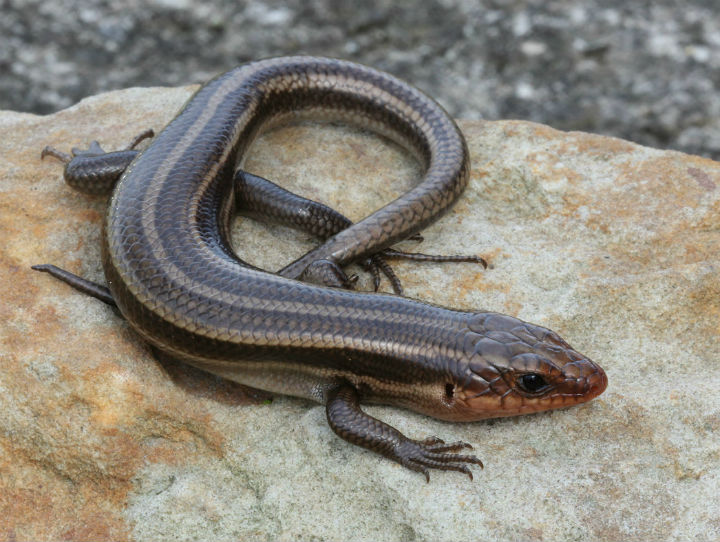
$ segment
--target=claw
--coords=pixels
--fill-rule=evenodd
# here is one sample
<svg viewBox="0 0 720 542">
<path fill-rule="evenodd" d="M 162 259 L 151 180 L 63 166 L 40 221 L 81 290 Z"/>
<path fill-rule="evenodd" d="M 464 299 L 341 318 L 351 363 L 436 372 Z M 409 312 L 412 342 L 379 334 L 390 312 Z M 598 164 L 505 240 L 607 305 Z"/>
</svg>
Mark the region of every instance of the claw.
<svg viewBox="0 0 720 542">
<path fill-rule="evenodd" d="M 469 444 L 461 441 L 446 444 L 442 439 L 433 436 L 420 441 L 409 440 L 404 443 L 403 451 L 400 455 L 402 464 L 412 470 L 424 473 L 429 482 L 429 469 L 456 471 L 466 474 L 473 480 L 472 472 L 469 467 L 470 464 L 475 464 L 483 468 L 482 462 L 475 455 L 462 455 L 456 452 L 462 449 L 472 448 Z"/>
<path fill-rule="evenodd" d="M 457 470 L 460 472 L 462 472 L 468 475 L 471 481 L 473 481 L 474 480 L 472 472 L 467 466 L 464 466 Z"/>
<path fill-rule="evenodd" d="M 130 150 L 134 149 L 137 145 L 139 143 L 145 139 L 149 138 L 154 137 L 155 134 L 153 129 L 147 129 L 136 136 L 127 147 L 125 150 Z"/>
<path fill-rule="evenodd" d="M 463 449 L 473 449 L 471 445 L 467 443 L 460 441 L 452 443 L 446 444 L 442 441 L 441 441 L 431 446 L 431 450 L 434 452 L 454 452 Z"/>
<path fill-rule="evenodd" d="M 420 459 L 410 458 L 400 462 L 403 466 L 411 470 L 418 472 L 422 474 L 426 477 L 426 482 L 429 483 L 430 479 L 429 470 Z"/>
<path fill-rule="evenodd" d="M 381 279 L 380 274 L 380 270 L 378 266 L 375 262 L 373 258 L 369 258 L 366 262 L 366 269 L 370 271 L 372 275 L 374 291 L 378 292 L 380 285 Z"/>
<path fill-rule="evenodd" d="M 394 249 L 385 249 L 382 253 L 384 257 L 395 258 L 399 258 L 416 261 L 435 262 L 476 263 L 482 265 L 486 270 L 488 266 L 487 261 L 480 256 L 474 255 L 432 255 L 421 253 L 407 252 Z"/>
<path fill-rule="evenodd" d="M 43 159 L 47 156 L 52 156 L 56 158 L 65 163 L 69 163 L 73 157 L 66 153 L 59 151 L 53 147 L 47 145 L 41 152 L 41 159 Z"/>
</svg>

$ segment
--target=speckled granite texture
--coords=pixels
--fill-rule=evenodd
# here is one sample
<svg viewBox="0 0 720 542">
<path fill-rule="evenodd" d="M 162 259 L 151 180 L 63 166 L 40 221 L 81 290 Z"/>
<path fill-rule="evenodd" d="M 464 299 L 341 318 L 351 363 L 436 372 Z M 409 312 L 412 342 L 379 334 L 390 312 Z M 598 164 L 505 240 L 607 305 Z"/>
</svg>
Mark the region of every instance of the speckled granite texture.
<svg viewBox="0 0 720 542">
<path fill-rule="evenodd" d="M 720 265 L 720 163 L 693 156 L 647 148 L 616 139 L 576 132 L 561 132 L 536 123 L 462 121 L 474 162 L 470 187 L 450 214 L 424 232 L 423 251 L 484 254 L 492 264 L 486 272 L 471 264 L 396 265 L 410 296 L 455 307 L 496 310 L 551 327 L 606 369 L 611 384 L 603 397 L 581 407 L 518 418 L 467 424 L 445 423 L 397 409 L 374 407 L 368 410 L 414 438 L 432 435 L 471 442 L 487 467 L 471 481 L 456 473 L 434 473 L 428 485 L 422 476 L 338 439 L 327 426 L 323 407 L 281 396 L 269 404 L 262 396 L 184 367 L 160 364 L 113 310 L 28 267 L 50 261 L 96 281 L 103 281 L 98 250 L 104 200 L 75 193 L 63 184 L 59 163 L 38 158 L 48 143 L 64 149 L 98 139 L 109 149 L 123 147 L 140 129 L 163 126 L 191 92 L 187 89 L 133 89 L 96 96 L 48 118 L 9 112 L 0 114 L 0 323 L 0 540 L 479 540 L 708 540 L 720 538 Z M 255 145 L 246 168 L 303 194 L 327 202 L 356 220 L 410 187 L 419 170 L 401 150 L 372 135 L 336 126 L 305 125 L 272 132 Z M 250 261 L 273 270 L 314 245 L 305 235 L 240 219 L 236 231 L 237 250 Z"/>
<path fill-rule="evenodd" d="M 241 62 L 272 56 L 302 53 L 341 57 L 379 67 L 413 83 L 441 101 L 455 117 L 474 119 L 527 119 L 567 130 L 579 130 L 616 136 L 654 147 L 671 148 L 720 159 L 720 12 L 714 0 L 657 0 L 641 2 L 618 0 L 423 0 L 421 10 L 416 2 L 308 0 L 210 0 L 202 2 L 187 0 L 76 0 L 72 2 L 49 2 L 45 0 L 3 0 L 0 21 L 0 108 L 47 113 L 69 106 L 85 96 L 112 89 L 140 86 L 198 83 Z"/>
</svg>

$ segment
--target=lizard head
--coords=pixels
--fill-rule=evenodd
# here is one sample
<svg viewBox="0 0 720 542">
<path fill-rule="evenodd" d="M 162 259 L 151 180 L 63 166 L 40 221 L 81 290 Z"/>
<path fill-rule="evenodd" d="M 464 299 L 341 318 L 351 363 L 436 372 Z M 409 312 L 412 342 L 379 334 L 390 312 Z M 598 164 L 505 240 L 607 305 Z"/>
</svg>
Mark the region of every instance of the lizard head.
<svg viewBox="0 0 720 542">
<path fill-rule="evenodd" d="M 506 315 L 494 313 L 475 313 L 469 318 L 468 329 L 462 339 L 465 362 L 461 364 L 456 383 L 446 385 L 446 401 L 455 420 L 473 420 L 522 414 L 570 406 L 589 401 L 603 392 L 607 386 L 607 376 L 600 366 L 576 351 L 555 332 Z"/>
</svg>

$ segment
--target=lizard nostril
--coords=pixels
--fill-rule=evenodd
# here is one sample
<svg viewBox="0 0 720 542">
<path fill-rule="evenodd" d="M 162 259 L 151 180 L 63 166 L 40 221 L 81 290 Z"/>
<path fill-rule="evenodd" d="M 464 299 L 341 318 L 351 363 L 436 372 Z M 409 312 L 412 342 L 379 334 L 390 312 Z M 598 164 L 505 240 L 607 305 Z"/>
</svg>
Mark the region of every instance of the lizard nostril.
<svg viewBox="0 0 720 542">
<path fill-rule="evenodd" d="M 589 390 L 588 394 L 590 397 L 594 397 L 598 396 L 604 392 L 607 387 L 608 383 L 608 379 L 606 374 L 603 370 L 598 367 L 597 372 L 592 375 L 588 378 Z"/>
</svg>

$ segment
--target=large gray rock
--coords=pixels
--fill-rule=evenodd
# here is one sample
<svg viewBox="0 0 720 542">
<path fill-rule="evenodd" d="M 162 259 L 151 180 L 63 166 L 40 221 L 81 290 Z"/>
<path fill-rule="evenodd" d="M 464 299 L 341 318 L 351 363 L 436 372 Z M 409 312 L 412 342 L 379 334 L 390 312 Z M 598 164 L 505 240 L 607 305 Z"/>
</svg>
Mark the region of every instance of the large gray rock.
<svg viewBox="0 0 720 542">
<path fill-rule="evenodd" d="M 273 400 L 183 366 L 161 365 L 113 310 L 28 267 L 48 261 L 102 282 L 98 239 L 106 201 L 74 192 L 62 182 L 60 163 L 38 158 L 43 146 L 84 146 L 97 137 L 108 149 L 123 147 L 141 128 L 162 128 L 189 95 L 191 89 L 132 89 L 91 98 L 48 118 L 8 112 L 0 114 L 0 229 L 3 233 L 0 273 L 0 539 L 50 539 L 471 540 L 475 539 L 578 540 L 714 539 L 720 537 L 720 393 L 720 164 L 697 157 L 654 150 L 611 138 L 557 130 L 526 122 L 461 122 L 472 152 L 473 170 L 470 186 L 451 213 L 424 232 L 426 252 L 482 253 L 493 264 L 486 272 L 474 264 L 396 264 L 409 296 L 464 309 L 496 309 L 552 328 L 606 369 L 611 385 L 602 397 L 580 407 L 536 415 L 468 424 L 448 424 L 394 408 L 372 407 L 367 410 L 413 437 L 435 436 L 471 442 L 487 467 L 471 481 L 457 473 L 433 473 L 429 486 L 422 476 L 338 439 L 327 426 L 323 407 L 281 396 Z M 336 126 L 303 125 L 270 133 L 254 146 L 246 168 L 336 207 L 356 220 L 407 189 L 420 170 L 402 151 L 374 136 Z M 254 263 L 273 270 L 315 244 L 306 236 L 240 219 L 236 234 L 239 253 Z"/>
<path fill-rule="evenodd" d="M 72 3 L 5 0 L 0 19 L 0 108 L 47 113 L 69 106 L 81 98 L 105 90 L 132 86 L 177 85 L 202 81 L 241 62 L 286 54 L 303 53 L 342 57 L 384 69 L 415 84 L 441 101 L 455 117 L 478 119 L 529 119 L 559 128 L 605 133 L 645 144 L 720 158 L 720 102 L 717 98 L 720 79 L 720 17 L 717 2 L 705 0 L 630 2 L 623 0 L 492 0 L 424 0 L 420 10 L 415 2 L 377 0 L 349 3 L 335 0 L 235 1 L 154 0 L 140 4 L 130 0 L 76 0 Z"/>
</svg>

